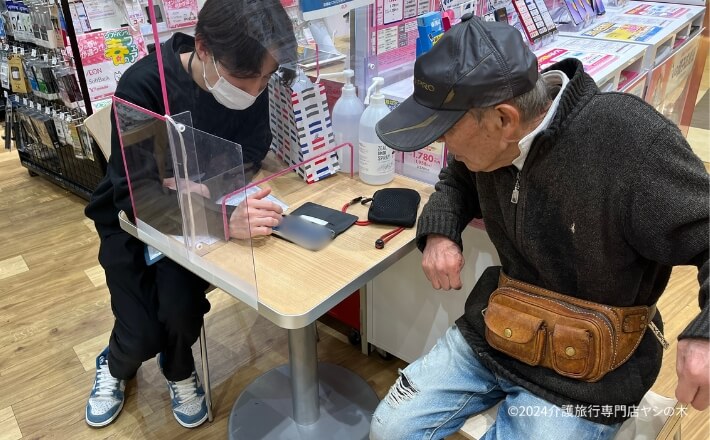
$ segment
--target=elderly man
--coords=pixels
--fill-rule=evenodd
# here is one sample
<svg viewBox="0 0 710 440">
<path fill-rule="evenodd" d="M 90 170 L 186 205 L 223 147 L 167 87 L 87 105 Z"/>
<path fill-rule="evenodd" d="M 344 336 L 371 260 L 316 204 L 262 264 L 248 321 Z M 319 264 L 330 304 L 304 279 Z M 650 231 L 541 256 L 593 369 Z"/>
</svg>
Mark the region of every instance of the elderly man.
<svg viewBox="0 0 710 440">
<path fill-rule="evenodd" d="M 657 378 L 662 358 L 662 319 L 654 306 L 667 284 L 673 266 L 693 264 L 699 268 L 701 314 L 680 334 L 677 361 L 677 399 L 701 410 L 708 406 L 710 365 L 708 306 L 708 175 L 676 127 L 639 98 L 621 93 L 601 93 L 578 60 L 567 59 L 539 74 L 536 58 L 513 27 L 469 17 L 453 28 L 429 52 L 417 60 L 414 71 L 414 94 L 376 126 L 383 143 L 399 151 L 415 151 L 438 139 L 445 141 L 451 156 L 419 221 L 416 241 L 423 252 L 423 268 L 434 289 L 461 289 L 462 231 L 472 218 L 482 218 L 503 266 L 487 268 L 468 297 L 464 314 L 427 355 L 405 368 L 374 414 L 371 431 L 372 439 L 441 439 L 457 431 L 468 417 L 502 402 L 495 423 L 484 439 L 611 439 Z"/>
</svg>

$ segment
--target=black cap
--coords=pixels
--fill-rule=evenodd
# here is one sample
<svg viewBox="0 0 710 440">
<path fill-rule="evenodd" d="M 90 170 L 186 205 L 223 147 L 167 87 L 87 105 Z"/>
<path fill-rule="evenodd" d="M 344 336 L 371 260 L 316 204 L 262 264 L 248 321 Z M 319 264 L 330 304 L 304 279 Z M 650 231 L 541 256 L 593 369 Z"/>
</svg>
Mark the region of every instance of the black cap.
<svg viewBox="0 0 710 440">
<path fill-rule="evenodd" d="M 376 124 L 377 135 L 388 146 L 399 151 L 413 151 L 426 147 L 444 134 L 471 108 L 481 108 L 495 105 L 532 90 L 538 78 L 538 68 L 537 59 L 524 42 L 519 31 L 508 24 L 496 22 L 485 22 L 476 17 L 464 16 L 461 22 L 444 34 L 431 50 L 417 59 L 414 68 L 414 94 Z"/>
</svg>

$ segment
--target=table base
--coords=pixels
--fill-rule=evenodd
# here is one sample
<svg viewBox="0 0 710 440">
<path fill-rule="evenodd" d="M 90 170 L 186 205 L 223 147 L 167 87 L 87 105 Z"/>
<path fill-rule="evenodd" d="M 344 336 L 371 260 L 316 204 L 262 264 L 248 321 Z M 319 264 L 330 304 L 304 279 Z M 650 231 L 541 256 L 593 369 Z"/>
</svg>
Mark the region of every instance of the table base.
<svg viewBox="0 0 710 440">
<path fill-rule="evenodd" d="M 360 377 L 346 368 L 327 363 L 318 363 L 320 417 L 315 423 L 305 426 L 296 424 L 292 417 L 291 375 L 289 365 L 285 365 L 272 369 L 255 380 L 244 390 L 234 405 L 229 420 L 229 440 L 324 439 L 367 439 L 369 435 L 370 421 L 379 400 L 372 388 Z"/>
</svg>

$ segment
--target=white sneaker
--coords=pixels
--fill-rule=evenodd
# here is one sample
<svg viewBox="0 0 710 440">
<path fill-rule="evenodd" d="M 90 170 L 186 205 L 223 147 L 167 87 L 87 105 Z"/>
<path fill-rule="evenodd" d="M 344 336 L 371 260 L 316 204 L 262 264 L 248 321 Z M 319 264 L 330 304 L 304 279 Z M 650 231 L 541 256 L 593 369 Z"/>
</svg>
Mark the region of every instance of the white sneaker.
<svg viewBox="0 0 710 440">
<path fill-rule="evenodd" d="M 107 425 L 117 418 L 123 408 L 125 397 L 125 391 L 126 381 L 118 379 L 112 376 L 109 370 L 108 363 L 108 358 L 109 350 L 107 346 L 102 353 L 96 359 L 96 372 L 94 384 L 92 389 L 86 406 L 85 419 L 88 425 L 94 427 L 102 427 Z"/>
<path fill-rule="evenodd" d="M 170 394 L 173 413 L 176 420 L 183 426 L 189 428 L 194 428 L 204 423 L 208 418 L 208 413 L 204 390 L 197 374 L 193 367 L 191 375 L 186 379 L 179 381 L 171 381 L 166 379 Z M 158 354 L 158 365 L 162 373 L 162 354 Z"/>
</svg>

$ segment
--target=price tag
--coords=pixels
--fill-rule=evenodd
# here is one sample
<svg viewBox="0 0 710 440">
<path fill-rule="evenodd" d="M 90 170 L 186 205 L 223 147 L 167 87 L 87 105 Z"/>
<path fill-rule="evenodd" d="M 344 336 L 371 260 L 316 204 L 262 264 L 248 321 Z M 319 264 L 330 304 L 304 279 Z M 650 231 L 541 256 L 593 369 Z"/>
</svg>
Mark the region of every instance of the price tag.
<svg viewBox="0 0 710 440">
<path fill-rule="evenodd" d="M 445 151 L 443 143 L 435 142 L 423 149 L 409 153 L 405 153 L 403 160 L 402 174 L 406 176 L 434 184 L 438 181 L 438 175 L 443 165 L 443 161 L 445 156 Z"/>
<path fill-rule="evenodd" d="M 18 52 L 18 48 L 15 46 L 12 47 L 13 54 L 17 54 Z"/>
<path fill-rule="evenodd" d="M 37 53 L 36 49 L 32 49 L 31 51 L 31 55 L 32 57 L 36 57 Z"/>
<path fill-rule="evenodd" d="M 4 91 L 4 96 L 7 100 L 8 96 L 9 96 L 7 91 Z"/>
<path fill-rule="evenodd" d="M 28 105 L 28 101 L 26 97 L 25 99 L 23 96 L 22 101 L 23 105 L 27 106 Z"/>
<path fill-rule="evenodd" d="M 42 57 L 43 61 L 46 62 L 48 61 L 48 54 L 43 54 Z"/>
<path fill-rule="evenodd" d="M 45 110 L 45 114 L 50 115 L 51 115 L 51 111 L 50 107 L 46 107 Z"/>
<path fill-rule="evenodd" d="M 10 47 L 9 44 L 4 44 L 4 50 L 7 51 L 8 51 Z"/>
<path fill-rule="evenodd" d="M 42 110 L 42 106 L 38 103 L 36 103 L 36 109 L 41 112 Z"/>
<path fill-rule="evenodd" d="M 24 47 L 21 47 L 20 50 L 20 54 L 23 55 L 25 54 L 25 51 Z"/>
<path fill-rule="evenodd" d="M 54 55 L 51 59 L 51 62 L 52 66 L 56 66 L 57 64 L 57 59 Z"/>
</svg>

